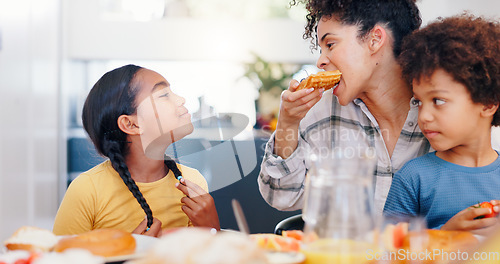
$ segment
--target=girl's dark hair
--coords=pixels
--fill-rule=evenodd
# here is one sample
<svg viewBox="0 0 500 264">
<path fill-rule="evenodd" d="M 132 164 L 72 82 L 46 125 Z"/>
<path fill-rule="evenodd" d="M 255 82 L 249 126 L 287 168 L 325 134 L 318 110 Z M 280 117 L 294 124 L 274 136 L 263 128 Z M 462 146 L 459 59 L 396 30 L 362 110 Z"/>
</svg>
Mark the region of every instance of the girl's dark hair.
<svg viewBox="0 0 500 264">
<path fill-rule="evenodd" d="M 398 59 L 402 68 L 403 76 L 410 82 L 422 80 L 422 78 L 429 78 L 438 69 L 442 69 L 452 76 L 456 81 L 463 84 L 469 92 L 473 102 L 485 105 L 495 105 L 500 103 L 500 24 L 496 21 L 490 21 L 481 17 L 475 17 L 466 13 L 461 15 L 438 20 L 415 32 L 404 40 L 402 53 Z M 493 126 L 500 126 L 500 107 L 495 114 L 492 121 Z"/>
<path fill-rule="evenodd" d="M 96 149 L 100 154 L 109 158 L 113 167 L 119 174 L 123 181 L 136 199 L 146 214 L 147 218 L 147 226 L 150 227 L 153 221 L 153 214 L 147 202 L 133 179 L 125 162 L 125 158 L 128 154 L 129 148 L 127 140 L 127 134 L 120 130 L 117 121 L 121 115 L 131 115 L 136 113 L 137 106 L 135 100 L 137 94 L 139 89 L 134 82 L 134 78 L 137 72 L 144 68 L 134 65 L 126 65 L 108 72 L 99 79 L 90 91 L 84 104 L 82 115 L 83 126 L 88 134 Z M 182 175 L 176 164 L 173 160 L 166 156 L 164 162 L 168 169 L 173 171 L 175 176 Z"/>
<path fill-rule="evenodd" d="M 386 24 L 392 32 L 394 38 L 393 51 L 396 58 L 400 54 L 402 39 L 413 31 L 419 28 L 422 22 L 418 8 L 416 4 L 416 0 L 291 0 L 290 4 L 304 3 L 308 13 L 306 16 L 307 22 L 303 36 L 304 39 L 311 39 L 312 48 L 316 50 L 317 46 L 316 31 L 318 23 L 322 17 L 329 18 L 336 18 L 343 24 L 359 26 L 359 37 L 361 38 L 367 35 L 373 28 L 376 24 Z"/>
</svg>

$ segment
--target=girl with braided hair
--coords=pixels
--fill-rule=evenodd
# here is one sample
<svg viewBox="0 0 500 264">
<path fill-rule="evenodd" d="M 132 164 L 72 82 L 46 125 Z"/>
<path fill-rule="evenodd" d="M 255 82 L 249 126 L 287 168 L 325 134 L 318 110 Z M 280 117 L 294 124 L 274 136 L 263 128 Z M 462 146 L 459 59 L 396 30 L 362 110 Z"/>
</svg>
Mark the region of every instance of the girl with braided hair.
<svg viewBox="0 0 500 264">
<path fill-rule="evenodd" d="M 126 65 L 104 74 L 92 88 L 84 104 L 82 116 L 83 125 L 98 152 L 109 159 L 78 176 L 69 186 L 57 213 L 53 229 L 54 233 L 58 235 L 77 234 L 96 229 L 113 228 L 153 236 L 160 236 L 163 228 L 196 226 L 220 229 L 218 217 L 213 199 L 208 193 L 208 186 L 206 180 L 197 170 L 178 164 L 163 153 L 169 145 L 187 135 L 193 131 L 190 115 L 184 105 L 185 99 L 173 93 L 166 79 L 154 71 L 133 65 Z"/>
</svg>

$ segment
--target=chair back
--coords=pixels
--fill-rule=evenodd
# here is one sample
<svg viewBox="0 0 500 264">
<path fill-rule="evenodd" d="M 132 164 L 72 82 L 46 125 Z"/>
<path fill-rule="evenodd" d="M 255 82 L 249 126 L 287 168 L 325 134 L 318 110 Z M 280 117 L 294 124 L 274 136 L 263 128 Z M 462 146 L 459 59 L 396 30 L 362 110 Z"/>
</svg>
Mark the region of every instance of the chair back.
<svg viewBox="0 0 500 264">
<path fill-rule="evenodd" d="M 303 230 L 304 226 L 304 221 L 302 218 L 302 214 L 298 214 L 284 219 L 277 224 L 275 228 L 274 233 L 278 235 L 282 235 L 282 231 L 291 230 Z"/>
</svg>

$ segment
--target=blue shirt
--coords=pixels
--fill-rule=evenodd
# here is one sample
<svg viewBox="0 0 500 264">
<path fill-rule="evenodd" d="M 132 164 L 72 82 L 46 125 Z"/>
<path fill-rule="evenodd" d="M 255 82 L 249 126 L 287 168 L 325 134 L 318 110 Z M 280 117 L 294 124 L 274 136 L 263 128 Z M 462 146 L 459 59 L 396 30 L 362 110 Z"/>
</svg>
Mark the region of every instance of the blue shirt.
<svg viewBox="0 0 500 264">
<path fill-rule="evenodd" d="M 484 201 L 489 201 L 493 199 L 500 199 L 500 157 L 492 163 L 482 167 L 466 167 L 448 162 L 438 157 L 432 152 L 421 157 L 413 159 L 403 166 L 394 176 L 383 212 L 385 217 L 406 221 L 411 217 L 421 216 L 426 218 L 428 228 L 439 228 L 447 222 L 454 215 L 468 207 Z"/>
</svg>

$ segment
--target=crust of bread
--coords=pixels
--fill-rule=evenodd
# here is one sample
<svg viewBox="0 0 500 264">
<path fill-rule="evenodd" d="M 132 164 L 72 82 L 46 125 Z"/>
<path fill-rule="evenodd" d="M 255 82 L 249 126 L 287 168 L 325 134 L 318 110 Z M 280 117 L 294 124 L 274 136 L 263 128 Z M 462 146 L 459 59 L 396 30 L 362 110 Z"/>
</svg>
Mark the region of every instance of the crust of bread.
<svg viewBox="0 0 500 264">
<path fill-rule="evenodd" d="M 60 240 L 55 246 L 54 251 L 58 252 L 62 252 L 67 249 L 72 248 L 81 248 L 89 250 L 92 254 L 107 257 L 126 255 L 132 254 L 135 252 L 136 244 L 135 238 L 128 232 L 116 229 L 97 229 L 99 230 L 94 230 L 74 236 L 67 237 Z"/>
<path fill-rule="evenodd" d="M 32 226 L 23 226 L 15 231 L 11 237 L 4 241 L 4 246 L 9 250 L 41 251 L 46 252 L 51 251 L 59 239 L 55 236 L 52 232 L 48 230 Z"/>
<path fill-rule="evenodd" d="M 32 251 L 36 251 L 38 248 L 30 244 L 11 243 L 10 243 L 8 244 L 6 244 L 5 247 L 9 250 L 19 250 Z M 44 251 L 50 251 L 48 250 L 41 250 Z"/>
<path fill-rule="evenodd" d="M 330 89 L 334 87 L 340 80 L 342 73 L 338 70 L 333 71 L 326 71 L 318 72 L 317 74 L 313 74 L 309 76 L 305 79 L 301 81 L 297 89 L 296 90 L 311 88 L 319 89 L 323 88 L 325 91 Z"/>
</svg>

